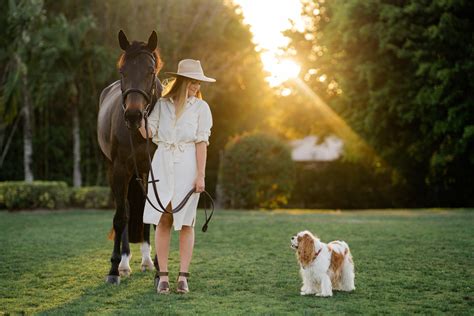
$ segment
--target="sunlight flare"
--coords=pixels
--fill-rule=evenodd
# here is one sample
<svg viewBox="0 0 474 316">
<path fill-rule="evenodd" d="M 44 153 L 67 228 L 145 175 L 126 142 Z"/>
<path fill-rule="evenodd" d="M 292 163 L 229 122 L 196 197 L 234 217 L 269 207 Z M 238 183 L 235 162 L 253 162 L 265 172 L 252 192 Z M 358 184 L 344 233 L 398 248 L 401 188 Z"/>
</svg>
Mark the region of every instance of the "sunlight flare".
<svg viewBox="0 0 474 316">
<path fill-rule="evenodd" d="M 265 70 L 271 74 L 267 79 L 268 83 L 269 81 L 270 86 L 274 87 L 278 86 L 287 81 L 295 78 L 299 75 L 301 68 L 298 64 L 291 60 L 287 59 L 280 60 L 271 54 L 270 53 L 266 54 L 262 54 L 262 60 Z"/>
<path fill-rule="evenodd" d="M 305 28 L 301 16 L 301 3 L 297 0 L 274 0 L 270 1 L 242 0 L 233 0 L 239 6 L 244 18 L 244 22 L 249 25 L 253 36 L 253 40 L 256 45 L 256 49 L 261 53 L 261 57 L 264 68 L 270 75 L 266 79 L 271 87 L 277 87 L 285 82 L 298 76 L 300 71 L 300 66 L 290 59 L 283 57 L 285 55 L 284 48 L 289 44 L 289 39 L 282 34 L 282 32 L 294 26 L 301 31 Z"/>
</svg>

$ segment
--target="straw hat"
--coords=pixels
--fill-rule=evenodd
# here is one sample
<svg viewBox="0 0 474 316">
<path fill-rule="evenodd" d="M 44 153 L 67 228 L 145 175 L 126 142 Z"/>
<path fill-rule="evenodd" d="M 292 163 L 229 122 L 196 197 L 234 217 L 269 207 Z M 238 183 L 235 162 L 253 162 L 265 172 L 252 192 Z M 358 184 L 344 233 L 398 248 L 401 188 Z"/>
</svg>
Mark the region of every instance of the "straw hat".
<svg viewBox="0 0 474 316">
<path fill-rule="evenodd" d="M 177 76 L 181 76 L 197 80 L 207 82 L 215 82 L 216 80 L 212 78 L 205 76 L 199 60 L 185 59 L 179 62 L 178 66 L 178 70 L 176 73 L 172 72 L 167 72 L 165 73 Z"/>
</svg>

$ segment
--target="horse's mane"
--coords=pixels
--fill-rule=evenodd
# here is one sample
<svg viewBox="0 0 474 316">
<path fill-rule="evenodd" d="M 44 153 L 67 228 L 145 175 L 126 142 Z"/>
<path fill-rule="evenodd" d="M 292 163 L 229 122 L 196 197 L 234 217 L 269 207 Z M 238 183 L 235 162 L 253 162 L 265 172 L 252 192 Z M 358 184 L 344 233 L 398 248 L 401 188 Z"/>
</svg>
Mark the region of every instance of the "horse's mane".
<svg viewBox="0 0 474 316">
<path fill-rule="evenodd" d="M 146 43 L 142 42 L 133 41 L 126 51 L 122 53 L 118 60 L 117 64 L 117 68 L 120 69 L 123 65 L 124 64 L 126 59 L 129 58 L 133 57 L 144 51 L 150 51 L 148 48 Z M 161 69 L 163 65 L 163 63 L 159 53 L 158 49 L 156 49 L 151 53 L 154 55 L 155 59 L 155 72 L 158 73 Z"/>
</svg>

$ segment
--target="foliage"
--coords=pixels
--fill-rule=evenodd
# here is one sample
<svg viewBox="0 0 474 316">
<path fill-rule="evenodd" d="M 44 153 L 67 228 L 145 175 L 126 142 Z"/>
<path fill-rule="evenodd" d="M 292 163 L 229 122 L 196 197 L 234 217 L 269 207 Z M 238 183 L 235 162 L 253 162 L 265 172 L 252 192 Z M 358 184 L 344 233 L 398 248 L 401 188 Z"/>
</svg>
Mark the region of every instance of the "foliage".
<svg viewBox="0 0 474 316">
<path fill-rule="evenodd" d="M 25 1 L 14 1 L 10 0 L 5 2 L 6 6 L 2 8 L 0 15 L 0 20 L 4 26 L 0 32 L 0 106 L 0 126 L 11 123 L 19 113 L 21 109 L 20 99 L 21 100 L 20 78 L 22 74 L 27 74 L 29 70 L 28 65 L 28 61 L 31 57 L 31 55 L 29 47 L 34 46 L 38 41 L 36 30 L 41 28 L 44 18 L 43 4 L 41 0 Z"/>
<path fill-rule="evenodd" d="M 224 203 L 233 208 L 275 208 L 287 204 L 294 183 L 294 167 L 289 148 L 285 143 L 274 136 L 262 133 L 236 135 L 226 146 L 220 167 L 219 182 L 222 187 Z"/>
<path fill-rule="evenodd" d="M 35 2 L 41 15 L 41 23 L 36 27 L 34 43 L 27 47 L 30 54 L 23 62 L 28 66 L 31 86 L 35 103 L 34 123 L 34 173 L 37 178 L 48 180 L 62 180 L 72 184 L 73 157 L 71 149 L 72 139 L 72 111 L 75 101 L 79 109 L 81 133 L 81 166 L 84 185 L 106 185 L 104 159 L 97 144 L 96 129 L 98 98 L 102 89 L 120 77 L 115 65 L 121 51 L 117 42 L 117 33 L 122 28 L 130 40 L 146 40 L 153 29 L 159 33 L 159 45 L 165 66 L 160 74 L 161 81 L 167 78 L 166 71 L 175 71 L 179 60 L 185 58 L 200 59 L 207 74 L 217 78 L 217 83 L 210 86 L 202 85 L 205 100 L 210 104 L 214 120 L 207 166 L 207 188 L 212 192 L 216 183 L 219 154 L 230 136 L 259 126 L 264 114 L 262 109 L 268 104 L 272 94 L 265 82 L 260 59 L 251 40 L 251 34 L 247 26 L 242 24 L 243 17 L 236 13 L 233 3 L 210 0 L 199 1 L 191 0 L 168 1 L 146 0 L 135 2 L 123 0 L 109 0 L 89 2 L 44 0 Z M 0 179 L 22 179 L 21 157 L 23 148 L 20 133 L 16 133 L 0 174 Z M 7 21 L 7 27 L 0 30 L 1 52 L 3 48 L 11 50 L 9 39 L 15 37 L 6 32 L 12 27 L 8 10 L 1 10 L 0 21 Z M 9 110 L 12 103 L 0 104 L 0 113 L 4 110 L 10 114 L 5 130 L 10 130 L 17 112 Z M 26 9 L 21 11 L 24 16 L 31 17 Z"/>
<path fill-rule="evenodd" d="M 437 205 L 468 205 L 473 203 L 474 178 L 465 176 L 465 171 L 474 168 L 474 158 L 472 150 L 474 146 L 474 103 L 472 74 L 474 70 L 474 43 L 472 37 L 474 26 L 470 13 L 474 9 L 472 1 L 455 0 L 451 1 L 438 0 L 434 1 L 416 0 L 403 1 L 361 0 L 334 0 L 330 1 L 304 1 L 304 15 L 307 25 L 306 31 L 302 33 L 295 31 L 287 33 L 292 37 L 292 48 L 298 52 L 297 58 L 303 64 L 306 84 L 329 100 L 332 107 L 402 176 L 398 180 L 410 189 L 412 198 L 422 205 L 433 203 Z M 322 82 L 321 76 L 328 78 Z"/>
<path fill-rule="evenodd" d="M 380 170 L 361 162 L 340 159 L 335 161 L 322 162 L 300 162 L 296 163 L 296 179 L 294 188 L 288 204 L 288 208 L 328 208 L 361 209 L 373 208 L 377 207 L 384 208 L 390 208 L 414 205 L 414 202 L 405 196 L 404 187 L 394 187 L 392 184 L 391 174 L 385 170 Z"/>
<path fill-rule="evenodd" d="M 0 205 L 3 205 L 10 210 L 43 208 L 50 209 L 60 208 L 66 206 L 69 202 L 70 193 L 66 183 L 65 182 L 43 181 L 35 181 L 31 183 L 27 183 L 22 181 L 9 181 L 5 182 L 0 182 Z"/>
<path fill-rule="evenodd" d="M 335 315 L 430 314 L 471 315 L 473 306 L 472 261 L 474 212 L 446 210 L 427 211 L 355 212 L 318 212 L 291 210 L 287 212 L 252 212 L 217 211 L 206 234 L 196 233 L 196 243 L 191 266 L 190 293 L 185 296 L 174 294 L 158 297 L 153 288 L 153 273 L 140 273 L 140 245 L 132 244 L 131 277 L 122 279 L 120 286 L 110 286 L 103 281 L 110 264 L 109 260 L 113 242 L 105 239 L 113 218 L 113 212 L 79 210 L 67 212 L 51 212 L 40 214 L 32 212 L 12 213 L 0 212 L 0 243 L 2 247 L 2 263 L 0 267 L 0 311 L 6 314 L 174 314 L 258 315 L 281 314 L 297 315 L 312 314 Z M 351 293 L 336 292 L 333 298 L 325 299 L 298 295 L 301 282 L 294 253 L 289 247 L 290 236 L 303 229 L 309 229 L 326 241 L 341 239 L 347 241 L 353 254 L 356 268 L 356 290 Z M 176 286 L 175 280 L 179 266 L 179 238 L 172 238 L 169 268 L 172 289 Z M 198 221 L 204 219 L 198 213 Z"/>
<path fill-rule="evenodd" d="M 91 209 L 98 209 L 113 208 L 114 206 L 110 188 L 106 187 L 95 186 L 91 187 L 72 188 L 70 206 L 73 207 Z"/>
</svg>

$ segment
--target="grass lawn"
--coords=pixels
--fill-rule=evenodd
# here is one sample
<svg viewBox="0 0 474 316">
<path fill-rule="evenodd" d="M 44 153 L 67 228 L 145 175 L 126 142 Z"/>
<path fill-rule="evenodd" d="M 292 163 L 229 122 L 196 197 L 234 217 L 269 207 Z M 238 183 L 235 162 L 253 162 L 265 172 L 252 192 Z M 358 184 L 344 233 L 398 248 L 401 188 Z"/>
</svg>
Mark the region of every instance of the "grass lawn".
<svg viewBox="0 0 474 316">
<path fill-rule="evenodd" d="M 122 279 L 121 286 L 113 286 L 103 283 L 108 270 L 113 243 L 105 238 L 111 226 L 113 213 L 109 211 L 78 211 L 0 213 L 0 313 L 82 314 L 87 313 L 114 314 L 185 314 L 193 313 L 212 314 L 401 314 L 474 314 L 474 238 L 474 210 L 431 210 L 335 212 L 276 211 L 272 212 L 240 211 L 217 211 L 207 233 L 196 232 L 196 243 L 189 282 L 191 293 L 187 295 L 170 294 L 158 296 L 153 289 L 153 273 L 139 273 L 140 258 L 139 245 L 132 245 L 132 276 Z M 326 241 L 341 239 L 347 241 L 352 251 L 356 267 L 356 290 L 351 293 L 336 292 L 332 298 L 318 298 L 298 295 L 301 284 L 295 255 L 289 246 L 290 236 L 303 229 L 309 229 Z M 177 234 L 174 232 L 170 260 L 171 285 L 174 290 L 178 266 Z M 197 227 L 202 225 L 203 214 L 199 211 Z"/>
</svg>

